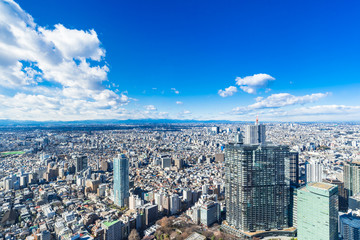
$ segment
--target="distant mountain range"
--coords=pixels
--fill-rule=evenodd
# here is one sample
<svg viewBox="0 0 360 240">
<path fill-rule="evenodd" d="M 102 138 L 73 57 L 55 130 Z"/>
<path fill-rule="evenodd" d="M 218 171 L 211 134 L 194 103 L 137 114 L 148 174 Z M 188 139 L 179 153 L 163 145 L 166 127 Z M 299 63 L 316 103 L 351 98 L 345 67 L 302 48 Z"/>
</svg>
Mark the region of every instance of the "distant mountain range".
<svg viewBox="0 0 360 240">
<path fill-rule="evenodd" d="M 129 125 L 133 124 L 137 125 L 150 124 L 158 124 L 191 123 L 202 124 L 200 123 L 207 124 L 229 124 L 233 123 L 244 124 L 253 123 L 253 121 L 241 121 L 219 120 L 198 120 L 188 119 L 184 120 L 174 119 L 135 119 L 119 120 L 115 119 L 103 120 L 90 120 L 68 121 L 42 121 L 22 120 L 18 120 L 0 119 L 0 127 L 13 126 L 11 127 L 22 126 L 30 126 L 34 127 L 39 126 L 72 126 L 77 125 L 75 126 L 82 125 L 111 125 L 124 124 Z M 359 122 L 350 122 L 296 122 L 299 123 L 307 124 L 316 123 L 338 123 L 355 124 L 359 124 Z M 276 123 L 278 122 L 272 121 L 266 121 L 266 123 Z"/>
<path fill-rule="evenodd" d="M 44 126 L 48 125 L 53 126 L 57 126 L 80 125 L 96 125 L 129 124 L 151 124 L 182 123 L 247 123 L 240 121 L 216 120 L 193 120 L 189 119 L 185 120 L 171 119 L 136 119 L 118 120 L 114 119 L 108 120 L 90 120 L 68 121 L 42 121 L 20 120 L 14 120 L 0 119 L 0 126 Z"/>
</svg>

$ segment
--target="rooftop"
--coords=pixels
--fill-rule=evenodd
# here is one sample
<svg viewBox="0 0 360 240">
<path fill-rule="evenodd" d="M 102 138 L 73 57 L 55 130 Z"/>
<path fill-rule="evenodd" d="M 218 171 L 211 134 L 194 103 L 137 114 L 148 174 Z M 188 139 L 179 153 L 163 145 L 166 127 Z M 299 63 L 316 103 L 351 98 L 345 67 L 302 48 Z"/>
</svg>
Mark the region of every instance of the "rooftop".
<svg viewBox="0 0 360 240">
<path fill-rule="evenodd" d="M 111 222 L 110 222 L 105 221 L 105 222 L 102 223 L 107 227 L 109 227 L 118 222 L 119 222 L 119 220 L 115 220 Z"/>
<path fill-rule="evenodd" d="M 334 185 L 326 183 L 320 182 L 310 182 L 312 183 L 308 183 L 308 187 L 309 186 L 322 189 L 327 190 L 328 190 L 334 187 Z"/>
</svg>

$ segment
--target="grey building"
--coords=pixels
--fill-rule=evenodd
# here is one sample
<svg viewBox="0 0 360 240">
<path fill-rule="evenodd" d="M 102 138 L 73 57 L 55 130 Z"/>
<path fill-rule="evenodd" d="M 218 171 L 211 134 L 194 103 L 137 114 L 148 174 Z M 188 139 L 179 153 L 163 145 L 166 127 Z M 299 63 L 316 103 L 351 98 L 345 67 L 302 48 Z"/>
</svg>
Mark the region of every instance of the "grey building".
<svg viewBox="0 0 360 240">
<path fill-rule="evenodd" d="M 162 168 L 170 168 L 172 166 L 171 162 L 172 164 L 171 158 L 167 157 L 165 157 L 161 159 L 161 164 Z"/>
<path fill-rule="evenodd" d="M 79 172 L 83 170 L 87 169 L 88 165 L 88 161 L 87 156 L 76 156 L 75 159 L 75 166 L 76 172 Z"/>
<path fill-rule="evenodd" d="M 299 184 L 299 153 L 294 151 L 290 151 L 289 156 L 289 165 L 290 171 L 289 169 L 290 184 L 293 186 L 298 186 Z"/>
<path fill-rule="evenodd" d="M 247 125 L 246 128 L 245 135 L 245 139 L 244 143 L 247 144 L 265 144 L 266 138 L 266 136 L 265 125 L 259 124 L 257 119 L 255 125 Z"/>
<path fill-rule="evenodd" d="M 220 221 L 220 204 L 216 202 L 210 201 L 208 202 L 207 202 L 200 207 L 200 223 L 206 226 L 210 226 L 215 223 Z"/>
</svg>

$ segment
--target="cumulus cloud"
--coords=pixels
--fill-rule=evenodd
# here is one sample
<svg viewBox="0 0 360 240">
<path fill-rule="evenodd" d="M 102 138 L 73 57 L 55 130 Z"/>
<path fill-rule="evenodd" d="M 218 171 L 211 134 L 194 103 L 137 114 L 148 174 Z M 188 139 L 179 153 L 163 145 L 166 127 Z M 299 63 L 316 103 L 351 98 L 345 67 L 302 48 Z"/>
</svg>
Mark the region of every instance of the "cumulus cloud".
<svg viewBox="0 0 360 240">
<path fill-rule="evenodd" d="M 242 114 L 250 112 L 254 110 L 270 108 L 277 108 L 295 105 L 302 105 L 308 103 L 312 103 L 321 99 L 329 95 L 329 93 L 316 93 L 308 95 L 300 96 L 295 96 L 288 93 L 281 93 L 277 94 L 273 94 L 266 98 L 260 97 L 255 98 L 256 102 L 256 103 L 247 106 L 234 108 L 233 112 L 238 114 Z"/>
<path fill-rule="evenodd" d="M 226 97 L 231 96 L 238 91 L 236 87 L 235 86 L 231 86 L 227 88 L 225 88 L 225 90 L 220 89 L 218 92 L 218 94 L 222 97 Z"/>
<path fill-rule="evenodd" d="M 276 79 L 271 76 L 270 75 L 261 73 L 262 74 L 255 74 L 251 76 L 247 76 L 243 78 L 237 77 L 235 80 L 237 85 L 244 91 L 251 94 L 255 94 L 259 88 L 264 88 L 269 84 L 267 83 Z"/>
<path fill-rule="evenodd" d="M 180 101 L 176 101 L 176 104 L 181 105 L 184 103 Z"/>
<path fill-rule="evenodd" d="M 179 91 L 175 88 L 171 88 L 171 89 L 175 94 L 179 94 Z"/>
<path fill-rule="evenodd" d="M 257 102 L 249 106 L 249 107 L 253 109 L 268 108 L 276 108 L 281 107 L 298 104 L 302 104 L 309 103 L 317 101 L 322 98 L 326 97 L 329 93 L 317 93 L 309 95 L 299 96 L 295 96 L 288 93 L 280 93 L 278 94 L 273 94 L 266 98 L 265 99 L 261 98 L 257 98 Z"/>
<path fill-rule="evenodd" d="M 0 109 L 0 118 L 34 119 L 39 120 L 64 120 L 110 118 L 123 116 L 124 110 L 121 106 L 128 103 L 131 99 L 123 93 L 119 94 L 106 88 L 104 83 L 108 81 L 107 76 L 109 69 L 104 60 L 106 51 L 101 47 L 101 43 L 95 30 L 88 30 L 68 29 L 60 23 L 51 28 L 43 27 L 36 24 L 31 16 L 22 9 L 18 4 L 11 0 L 0 1 L 0 95 L 1 102 Z"/>
</svg>

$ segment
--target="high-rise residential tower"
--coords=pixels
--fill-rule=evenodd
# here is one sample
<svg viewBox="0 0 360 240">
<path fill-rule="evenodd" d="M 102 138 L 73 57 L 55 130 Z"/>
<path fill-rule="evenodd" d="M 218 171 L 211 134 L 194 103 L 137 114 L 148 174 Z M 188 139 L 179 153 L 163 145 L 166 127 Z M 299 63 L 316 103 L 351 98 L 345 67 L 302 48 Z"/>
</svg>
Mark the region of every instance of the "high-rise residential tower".
<svg viewBox="0 0 360 240">
<path fill-rule="evenodd" d="M 114 168 L 113 166 L 114 180 L 113 186 L 114 194 L 114 203 L 119 206 L 121 207 L 126 206 L 128 205 L 129 191 L 129 161 L 125 154 L 119 154 L 117 158 L 114 158 Z"/>
<path fill-rule="evenodd" d="M 360 193 L 360 162 L 346 162 L 344 165 L 344 172 L 343 176 L 344 180 L 344 187 L 348 193 L 348 196 L 352 196 L 358 193 Z"/>
<path fill-rule="evenodd" d="M 306 181 L 307 183 L 312 182 L 321 182 L 325 177 L 324 173 L 323 172 L 323 167 L 322 163 L 318 160 L 311 160 L 311 159 L 305 163 L 305 169 Z"/>
<path fill-rule="evenodd" d="M 266 136 L 265 125 L 259 123 L 257 117 L 255 125 L 247 125 L 245 131 L 245 139 L 244 143 L 247 144 L 265 144 L 266 138 Z"/>
<path fill-rule="evenodd" d="M 228 144 L 225 148 L 225 175 L 226 201 L 227 213 L 226 218 L 227 224 L 236 229 L 246 232 L 286 228 L 289 226 L 288 213 L 290 201 L 290 177 L 289 156 L 290 154 L 288 146 L 280 146 L 266 143 L 261 141 L 256 144 Z M 265 135 L 265 130 L 261 134 Z"/>
</svg>

